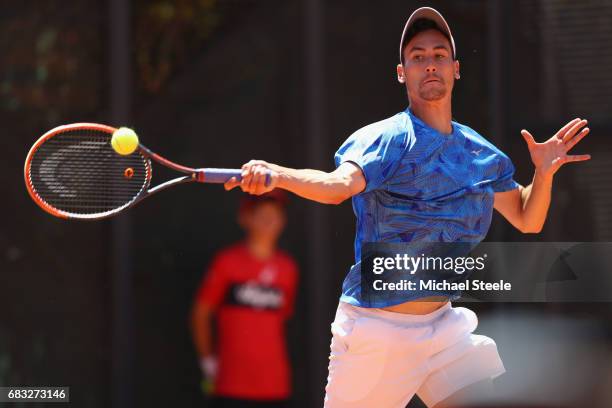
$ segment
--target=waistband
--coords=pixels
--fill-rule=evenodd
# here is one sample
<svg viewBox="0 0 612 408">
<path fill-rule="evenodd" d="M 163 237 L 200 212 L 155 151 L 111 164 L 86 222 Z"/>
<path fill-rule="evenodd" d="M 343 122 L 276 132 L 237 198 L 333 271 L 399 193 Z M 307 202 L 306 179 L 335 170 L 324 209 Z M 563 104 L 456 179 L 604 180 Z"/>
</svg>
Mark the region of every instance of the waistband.
<svg viewBox="0 0 612 408">
<path fill-rule="evenodd" d="M 434 320 L 452 308 L 451 302 L 449 301 L 438 309 L 428 314 L 421 315 L 413 314 L 408 314 L 393 312 L 378 308 L 365 308 L 349 304 L 341 301 L 339 304 L 339 308 L 350 314 L 355 314 L 361 316 L 367 316 L 379 318 L 399 323 L 418 323 L 429 322 Z"/>
</svg>

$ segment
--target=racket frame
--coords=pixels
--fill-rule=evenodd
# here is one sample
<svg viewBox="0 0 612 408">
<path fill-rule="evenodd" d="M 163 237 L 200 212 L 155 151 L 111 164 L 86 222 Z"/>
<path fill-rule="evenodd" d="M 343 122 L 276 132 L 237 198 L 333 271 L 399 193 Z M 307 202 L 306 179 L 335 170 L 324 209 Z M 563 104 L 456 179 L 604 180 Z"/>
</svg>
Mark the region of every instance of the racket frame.
<svg viewBox="0 0 612 408">
<path fill-rule="evenodd" d="M 46 202 L 35 190 L 30 179 L 31 163 L 35 153 L 43 143 L 55 136 L 66 131 L 91 130 L 106 132 L 111 136 L 117 128 L 101 124 L 84 122 L 58 126 L 48 131 L 36 141 L 29 151 L 24 166 L 24 178 L 27 190 L 33 201 L 48 213 L 56 217 L 66 219 L 97 220 L 110 217 L 137 204 L 145 198 L 175 185 L 192 182 L 209 183 L 221 183 L 223 180 L 207 176 L 207 172 L 219 173 L 226 178 L 235 177 L 240 180 L 240 170 L 234 169 L 211 169 L 203 168 L 197 169 L 181 165 L 171 161 L 155 153 L 140 143 L 137 149 L 145 160 L 146 173 L 143 188 L 132 200 L 117 208 L 103 213 L 89 214 L 78 214 L 57 209 Z M 186 175 L 169 180 L 149 189 L 152 178 L 152 161 Z"/>
</svg>

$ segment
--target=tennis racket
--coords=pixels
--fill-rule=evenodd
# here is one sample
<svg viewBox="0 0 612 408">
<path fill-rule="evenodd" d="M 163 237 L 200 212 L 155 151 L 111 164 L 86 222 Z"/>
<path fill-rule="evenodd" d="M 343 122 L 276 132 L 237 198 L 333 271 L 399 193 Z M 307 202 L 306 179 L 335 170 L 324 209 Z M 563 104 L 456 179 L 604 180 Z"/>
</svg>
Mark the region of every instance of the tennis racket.
<svg viewBox="0 0 612 408">
<path fill-rule="evenodd" d="M 241 181 L 241 169 L 192 168 L 180 165 L 162 157 L 140 144 L 132 154 L 120 155 L 111 147 L 111 139 L 115 128 L 105 125 L 90 123 L 76 123 L 57 127 L 47 132 L 37 140 L 28 153 L 24 168 L 24 176 L 27 189 L 34 202 L 51 215 L 66 219 L 98 220 L 115 215 L 135 205 L 147 197 L 175 185 L 192 182 L 207 183 L 224 183 L 234 176 Z M 152 176 L 152 161 L 184 174 L 181 176 L 164 182 L 154 187 L 150 187 Z M 269 185 L 269 174 L 265 182 Z"/>
</svg>

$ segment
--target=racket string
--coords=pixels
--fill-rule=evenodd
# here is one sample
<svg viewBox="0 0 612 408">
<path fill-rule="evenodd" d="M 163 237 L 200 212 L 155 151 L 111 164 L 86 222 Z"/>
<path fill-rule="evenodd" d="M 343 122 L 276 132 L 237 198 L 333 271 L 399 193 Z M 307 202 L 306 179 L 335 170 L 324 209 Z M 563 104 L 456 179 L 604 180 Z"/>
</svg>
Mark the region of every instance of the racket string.
<svg viewBox="0 0 612 408">
<path fill-rule="evenodd" d="M 32 187 L 42 200 L 56 209 L 73 214 L 100 214 L 120 209 L 135 200 L 147 188 L 150 171 L 150 162 L 137 151 L 127 156 L 118 155 L 110 145 L 111 134 L 97 130 L 86 130 L 81 129 L 68 131 L 56 135 L 42 144 L 33 156 L 29 176 Z"/>
</svg>

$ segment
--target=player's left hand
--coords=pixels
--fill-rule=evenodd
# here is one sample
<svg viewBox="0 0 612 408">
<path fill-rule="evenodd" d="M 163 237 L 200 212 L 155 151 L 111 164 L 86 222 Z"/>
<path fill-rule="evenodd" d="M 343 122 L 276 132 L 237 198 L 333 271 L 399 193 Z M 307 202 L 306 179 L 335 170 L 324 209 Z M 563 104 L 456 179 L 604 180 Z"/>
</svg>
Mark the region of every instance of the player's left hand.
<svg viewBox="0 0 612 408">
<path fill-rule="evenodd" d="M 526 130 L 522 130 L 521 133 L 527 143 L 532 161 L 536 168 L 536 172 L 545 177 L 552 177 L 563 164 L 588 160 L 592 157 L 588 154 L 578 155 L 567 155 L 568 151 L 574 147 L 577 143 L 589 133 L 590 129 L 586 126 L 587 120 L 577 118 L 564 125 L 554 136 L 542 143 L 537 143 L 531 133 Z"/>
</svg>

